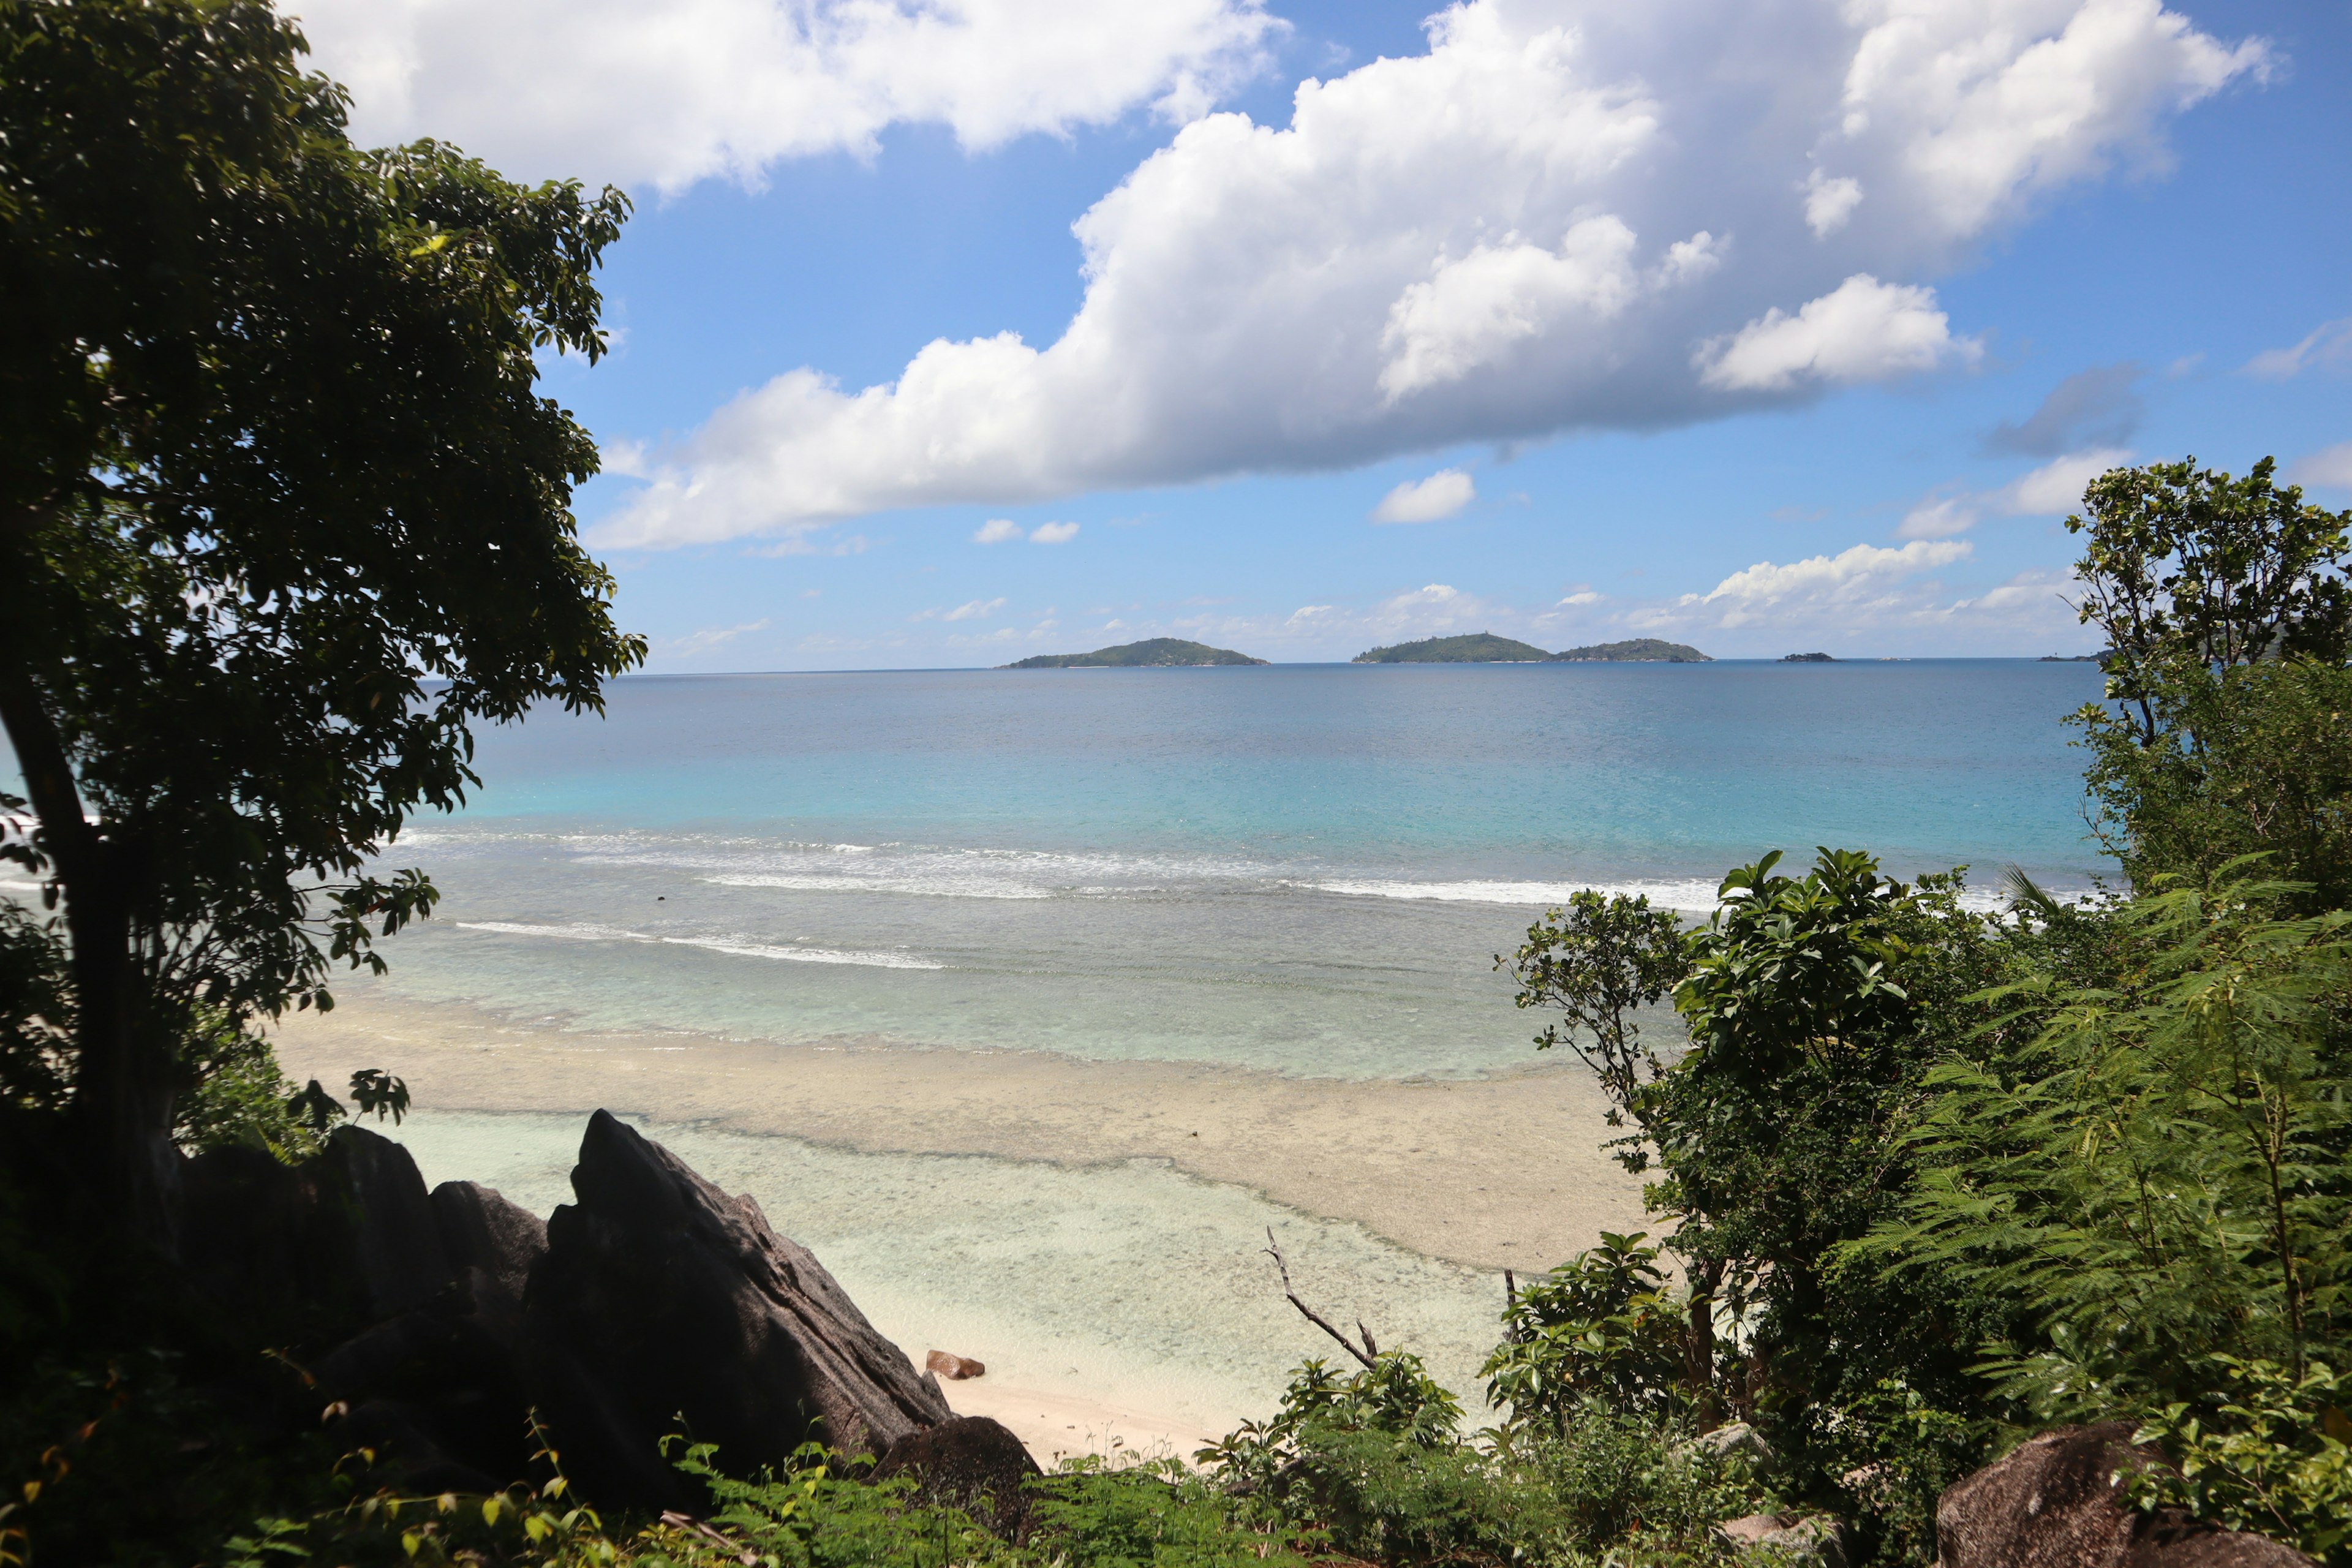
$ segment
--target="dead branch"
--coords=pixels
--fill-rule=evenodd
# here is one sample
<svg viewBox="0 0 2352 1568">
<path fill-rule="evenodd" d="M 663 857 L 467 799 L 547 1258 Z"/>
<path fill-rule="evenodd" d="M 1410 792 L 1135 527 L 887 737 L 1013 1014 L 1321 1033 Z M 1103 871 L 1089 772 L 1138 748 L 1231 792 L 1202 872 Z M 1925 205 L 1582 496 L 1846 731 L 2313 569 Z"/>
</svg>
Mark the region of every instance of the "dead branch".
<svg viewBox="0 0 2352 1568">
<path fill-rule="evenodd" d="M 1378 1352 L 1371 1336 L 1359 1321 L 1358 1327 L 1363 1337 L 1365 1349 L 1360 1349 L 1331 1323 L 1306 1303 L 1295 1290 L 1288 1276 L 1286 1264 L 1270 1226 L 1266 1230 L 1269 1245 L 1266 1252 L 1276 1261 L 1286 1299 L 1305 1317 L 1334 1340 L 1367 1370 L 1374 1370 Z"/>
</svg>

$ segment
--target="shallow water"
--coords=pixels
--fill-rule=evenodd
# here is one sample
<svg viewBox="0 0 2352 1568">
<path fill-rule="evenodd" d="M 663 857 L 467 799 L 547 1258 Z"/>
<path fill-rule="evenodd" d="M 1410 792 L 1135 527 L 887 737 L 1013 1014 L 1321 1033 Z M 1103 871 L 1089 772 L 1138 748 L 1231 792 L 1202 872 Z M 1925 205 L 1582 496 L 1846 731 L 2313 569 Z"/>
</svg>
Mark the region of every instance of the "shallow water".
<svg viewBox="0 0 2352 1568">
<path fill-rule="evenodd" d="M 918 1360 L 931 1347 L 980 1357 L 997 1381 L 1159 1413 L 1217 1434 L 1271 1410 L 1290 1369 L 1307 1356 L 1339 1353 L 1283 1300 L 1265 1244 L 1267 1226 L 1278 1236 L 1302 1294 L 1341 1322 L 1360 1318 L 1389 1343 L 1417 1351 L 1451 1388 L 1475 1391 L 1477 1367 L 1496 1336 L 1501 1277 L 1430 1259 L 1375 1238 L 1356 1226 L 1304 1216 L 1229 1185 L 1197 1181 L 1149 1160 L 1079 1169 L 983 1157 L 851 1153 L 786 1138 L 635 1122 L 727 1192 L 751 1192 L 777 1228 L 811 1248 L 876 1324 Z M 476 1179 L 543 1215 L 571 1197 L 568 1175 L 583 1126 L 580 1117 L 435 1111 L 390 1131 L 415 1154 L 427 1181 Z"/>
<path fill-rule="evenodd" d="M 1823 665 L 1322 667 L 1079 672 L 966 671 L 641 679 L 616 683 L 604 721 L 547 714 L 484 737 L 478 766 L 490 785 L 459 817 L 422 821 L 392 858 L 428 868 L 447 895 L 437 919 L 392 944 L 391 994 L 592 1028 L 668 1027 L 789 1041 L 842 1038 L 1062 1051 L 1096 1058 L 1205 1061 L 1345 1078 L 1471 1074 L 1525 1058 L 1528 1031 L 1492 962 L 1545 907 L 1582 885 L 1638 889 L 1680 908 L 1706 908 L 1723 870 L 1776 847 L 1806 859 L 1817 843 L 1868 847 L 1897 872 L 2019 862 L 2054 888 L 2081 888 L 2103 865 L 2081 841 L 2079 763 L 2059 718 L 2098 691 L 2095 667 L 2021 660 Z"/>
</svg>

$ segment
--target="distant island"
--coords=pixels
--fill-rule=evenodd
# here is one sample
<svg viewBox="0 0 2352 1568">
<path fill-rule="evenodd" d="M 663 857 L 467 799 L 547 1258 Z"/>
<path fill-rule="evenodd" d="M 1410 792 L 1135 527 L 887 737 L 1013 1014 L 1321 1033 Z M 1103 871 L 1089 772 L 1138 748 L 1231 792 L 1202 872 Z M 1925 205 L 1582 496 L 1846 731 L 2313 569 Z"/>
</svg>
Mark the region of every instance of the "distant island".
<svg viewBox="0 0 2352 1568">
<path fill-rule="evenodd" d="M 2041 656 L 2039 662 L 2093 662 L 2105 665 L 2113 656 L 2113 649 L 2105 649 L 2096 653 L 2070 656 Z"/>
<path fill-rule="evenodd" d="M 1824 652 L 1812 652 L 1809 653 L 1793 653 L 1783 657 L 1780 662 L 1824 663 L 1838 662 L 1833 657 Z"/>
<path fill-rule="evenodd" d="M 1578 647 L 1554 654 L 1521 641 L 1481 632 L 1474 635 L 1437 637 L 1372 648 L 1357 656 L 1351 662 L 1360 664 L 1410 663 L 1644 661 L 1649 662 L 1709 662 L 1710 657 L 1694 647 L 1651 637 Z"/>
<path fill-rule="evenodd" d="M 1690 646 L 1655 638 L 1644 637 L 1571 648 L 1550 656 L 1553 660 L 1567 662 L 1712 662 L 1711 657 Z"/>
<path fill-rule="evenodd" d="M 1351 662 L 1360 664 L 1401 663 L 1546 662 L 1553 657 L 1546 651 L 1526 643 L 1485 633 L 1427 639 L 1371 648 L 1357 656 Z"/>
<path fill-rule="evenodd" d="M 1089 653 L 1031 657 L 1000 668 L 1015 669 L 1120 668 L 1177 668 L 1219 666 L 1264 666 L 1270 662 L 1231 650 L 1213 647 L 1190 640 L 1162 637 L 1101 648 Z"/>
</svg>

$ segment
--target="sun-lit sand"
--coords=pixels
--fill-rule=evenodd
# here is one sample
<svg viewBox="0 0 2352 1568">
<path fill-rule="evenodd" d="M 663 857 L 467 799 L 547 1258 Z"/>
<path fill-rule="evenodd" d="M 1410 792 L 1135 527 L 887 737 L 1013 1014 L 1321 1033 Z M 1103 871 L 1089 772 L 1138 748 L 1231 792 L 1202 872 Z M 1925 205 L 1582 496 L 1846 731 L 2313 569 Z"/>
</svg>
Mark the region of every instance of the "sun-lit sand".
<svg viewBox="0 0 2352 1568">
<path fill-rule="evenodd" d="M 589 1112 L 598 1108 L 747 1132 L 779 1133 L 855 1151 L 979 1154 L 1078 1166 L 1154 1157 L 1206 1180 L 1240 1184 L 1305 1214 L 1350 1220 L 1425 1256 L 1486 1268 L 1543 1268 L 1591 1244 L 1601 1230 L 1641 1228 L 1640 1184 L 1602 1153 L 1604 1102 L 1591 1077 L 1570 1059 L 1549 1058 L 1525 1071 L 1481 1079 L 1348 1081 L 1175 1064 L 1086 1061 L 1045 1052 L 973 1052 L 891 1047 L 779 1045 L 681 1035 L 574 1033 L 503 1020 L 468 1008 L 368 1000 L 324 1015 L 299 1015 L 280 1029 L 277 1046 L 289 1076 L 338 1085 L 354 1067 L 383 1067 L 405 1079 L 420 1109 Z"/>
<path fill-rule="evenodd" d="M 1608 1132 L 1595 1084 L 1571 1059 L 1487 1079 L 1360 1082 L 1159 1063 L 1087 1062 L 1044 1052 L 975 1052 L 861 1044 L 786 1046 L 686 1035 L 582 1033 L 478 1012 L 363 997 L 283 1026 L 277 1044 L 287 1072 L 339 1087 L 355 1067 L 384 1067 L 408 1080 L 417 1110 L 404 1132 L 431 1181 L 464 1175 L 503 1186 L 542 1213 L 563 1200 L 581 1117 L 599 1107 L 634 1117 L 728 1190 L 753 1190 L 781 1226 L 814 1247 L 874 1320 L 918 1361 L 933 1347 L 989 1362 L 991 1376 L 947 1386 L 951 1404 L 1005 1421 L 1046 1462 L 1058 1453 L 1163 1453 L 1183 1458 L 1244 1415 L 1265 1415 L 1288 1366 L 1333 1348 L 1282 1303 L 1262 1248 L 1265 1226 L 1280 1228 L 1298 1274 L 1336 1314 L 1367 1313 L 1385 1339 L 1420 1351 L 1475 1411 L 1475 1366 L 1492 1339 L 1503 1268 L 1532 1274 L 1591 1245 L 1601 1230 L 1643 1229 L 1638 1184 L 1598 1151 Z"/>
</svg>

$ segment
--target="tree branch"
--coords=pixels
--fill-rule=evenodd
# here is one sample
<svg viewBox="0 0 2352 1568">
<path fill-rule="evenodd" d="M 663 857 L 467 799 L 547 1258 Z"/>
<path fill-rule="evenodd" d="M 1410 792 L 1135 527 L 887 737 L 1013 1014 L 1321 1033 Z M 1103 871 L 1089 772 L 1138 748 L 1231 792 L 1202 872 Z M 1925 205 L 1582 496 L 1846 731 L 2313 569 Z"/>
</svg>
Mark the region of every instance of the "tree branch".
<svg viewBox="0 0 2352 1568">
<path fill-rule="evenodd" d="M 1276 1261 L 1286 1299 L 1301 1314 L 1328 1335 L 1368 1371 L 1374 1369 L 1378 1352 L 1371 1336 L 1358 1321 L 1359 1331 L 1362 1333 L 1365 1348 L 1360 1349 L 1341 1331 L 1306 1303 L 1295 1290 L 1287 1272 L 1286 1263 L 1269 1226 L 1266 1232 L 1269 1245 L 1265 1251 Z"/>
</svg>

